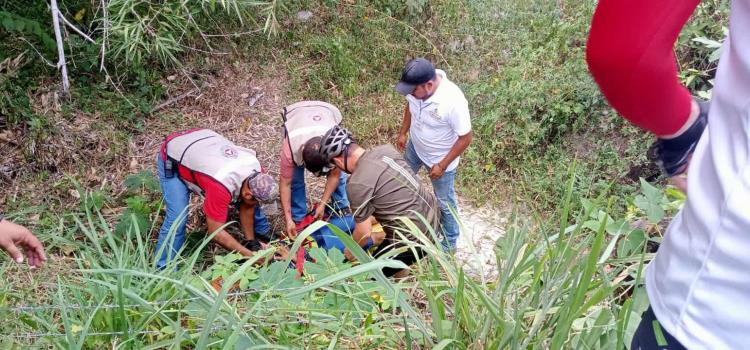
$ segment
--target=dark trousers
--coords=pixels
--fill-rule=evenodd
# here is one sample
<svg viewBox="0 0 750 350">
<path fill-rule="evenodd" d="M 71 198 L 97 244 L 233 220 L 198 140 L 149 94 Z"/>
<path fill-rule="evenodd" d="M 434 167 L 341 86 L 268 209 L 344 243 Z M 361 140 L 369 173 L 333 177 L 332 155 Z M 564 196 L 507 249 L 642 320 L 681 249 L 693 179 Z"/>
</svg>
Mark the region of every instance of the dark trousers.
<svg viewBox="0 0 750 350">
<path fill-rule="evenodd" d="M 657 319 L 651 307 L 649 307 L 642 315 L 641 321 L 635 333 L 631 343 L 631 350 L 681 350 L 686 348 L 681 344 L 670 334 L 663 328 Z"/>
<path fill-rule="evenodd" d="M 424 251 L 418 248 L 412 249 L 410 248 L 392 258 L 402 262 L 406 265 L 409 266 L 413 264 L 420 259 L 425 256 Z M 400 246 L 394 245 L 392 240 L 386 238 L 379 246 L 373 254 L 374 258 L 384 254 L 389 251 Z M 381 269 L 386 277 L 390 277 L 402 270 L 398 269 L 386 267 Z M 417 250 L 415 255 L 414 250 Z"/>
</svg>

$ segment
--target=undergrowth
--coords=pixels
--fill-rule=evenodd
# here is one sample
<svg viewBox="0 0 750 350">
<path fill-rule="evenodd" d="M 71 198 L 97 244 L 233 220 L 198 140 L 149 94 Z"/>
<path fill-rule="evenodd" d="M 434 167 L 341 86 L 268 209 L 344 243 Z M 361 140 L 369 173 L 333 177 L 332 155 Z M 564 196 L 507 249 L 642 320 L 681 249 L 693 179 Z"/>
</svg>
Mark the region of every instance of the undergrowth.
<svg viewBox="0 0 750 350">
<path fill-rule="evenodd" d="M 503 1 L 436 1 L 425 3 L 420 12 L 392 11 L 381 2 L 330 2 L 322 4 L 304 1 L 290 3 L 289 10 L 310 10 L 315 15 L 306 21 L 292 19 L 280 36 L 269 41 L 254 40 L 244 55 L 252 61 L 271 60 L 289 70 L 291 99 L 321 99 L 332 102 L 342 109 L 346 126 L 352 129 L 362 144 L 371 145 L 394 142 L 402 118 L 404 101 L 393 89 L 404 63 L 411 58 L 421 56 L 429 58 L 463 89 L 469 101 L 475 140 L 463 156 L 458 175 L 460 193 L 477 201 L 503 205 L 519 198 L 532 199 L 524 205 L 552 213 L 563 190 L 571 160 L 579 164 L 574 191 L 578 195 L 601 190 L 614 183 L 613 190 L 623 197 L 637 186 L 640 176 L 655 182 L 659 172 L 644 156 L 650 140 L 646 134 L 631 126 L 609 108 L 588 73 L 584 57 L 590 19 L 596 2 Z M 723 38 L 722 24 L 726 21 L 727 6 L 718 0 L 702 3 L 684 31 L 677 46 L 683 80 L 696 95 L 709 96 L 715 66 L 716 46 Z M 507 193 L 508 188 L 516 189 L 515 193 Z"/>
<path fill-rule="evenodd" d="M 650 250 L 659 243 L 663 224 L 682 199 L 672 189 L 665 193 L 639 178 L 658 178 L 644 157 L 649 137 L 627 124 L 608 107 L 588 75 L 583 56 L 589 21 L 596 2 L 379 0 L 373 1 L 274 1 L 278 12 L 234 13 L 215 1 L 189 2 L 192 6 L 213 3 L 216 8 L 197 8 L 177 14 L 211 14 L 171 29 L 161 26 L 144 46 L 120 46 L 134 53 L 111 51 L 111 74 L 99 70 L 99 49 L 71 33 L 67 40 L 73 83 L 72 99 L 64 100 L 57 97 L 58 72 L 46 63 L 54 58 L 46 2 L 0 2 L 0 135 L 18 139 L 19 160 L 30 168 L 22 176 L 0 179 L 10 189 L 1 195 L 8 218 L 33 227 L 55 257 L 44 269 L 31 274 L 3 259 L 0 269 L 7 282 L 0 289 L 2 347 L 127 348 L 240 347 L 273 343 L 291 347 L 364 348 L 609 348 L 626 346 L 647 300 L 640 285 L 643 264 L 652 257 Z M 489 280 L 467 275 L 462 266 L 423 242 L 435 254 L 416 271 L 413 279 L 397 282 L 378 277 L 375 269 L 394 262 L 384 259 L 351 267 L 335 252 L 312 251 L 317 260 L 303 279 L 295 279 L 282 262 L 261 268 L 236 263 L 236 256 L 206 256 L 206 234 L 192 235 L 177 269 L 154 270 L 152 237 L 161 205 L 152 174 L 137 173 L 122 184 L 100 180 L 99 188 L 83 189 L 75 182 L 89 176 L 90 151 L 102 150 L 101 166 L 107 169 L 124 160 L 129 143 L 150 118 L 180 118 L 171 114 L 150 114 L 152 107 L 175 93 L 162 84 L 170 75 L 184 75 L 196 81 L 226 60 L 283 66 L 290 81 L 279 81 L 287 91 L 289 103 L 302 99 L 323 99 L 342 107 L 345 123 L 366 146 L 394 141 L 405 101 L 392 90 L 404 62 L 417 55 L 429 58 L 466 92 L 473 118 L 475 140 L 464 155 L 457 179 L 461 196 L 520 208 L 495 246 L 500 275 Z M 703 1 L 676 46 L 682 81 L 701 97 L 709 97 L 726 21 L 726 1 Z M 65 15 L 87 31 L 97 24 L 91 1 L 61 1 Z M 257 31 L 269 15 L 280 16 L 271 36 Z M 152 7 L 139 9 L 138 16 L 149 16 L 163 1 L 142 1 Z M 75 165 L 62 181 L 59 160 Z M 46 149 L 53 139 L 62 139 L 62 150 Z M 218 293 L 210 282 L 220 276 L 225 283 Z M 189 18 L 171 13 L 166 22 Z M 313 13 L 308 20 L 296 13 L 303 10 Z M 33 190 L 37 185 L 48 190 L 40 195 Z M 165 37 L 168 45 L 157 47 Z"/>
<path fill-rule="evenodd" d="M 579 202 L 573 198 L 573 181 L 568 181 L 560 212 L 554 220 L 534 222 L 515 214 L 494 248 L 499 274 L 494 277 L 463 269 L 463 265 L 431 243 L 434 238 L 407 224 L 417 240 L 408 244 L 428 251 L 427 258 L 412 271 L 413 277 L 399 281 L 385 278 L 379 271 L 383 266 L 405 266 L 391 258 L 396 252 L 373 260 L 344 233 L 332 228 L 357 257 L 360 263 L 345 262 L 341 251 L 312 248 L 309 252 L 314 261 L 306 263 L 301 279 L 285 260 L 258 267 L 252 263 L 273 253 L 271 248 L 246 261 L 235 254 L 217 255 L 207 262 L 202 257 L 211 236 L 204 235 L 197 246 L 183 249 L 179 258 L 161 272 L 155 268 L 154 225 L 141 225 L 134 213 L 122 213 L 121 220 L 131 221 L 125 230 L 116 230 L 98 210 L 100 199 L 92 192 L 81 197 L 81 212 L 62 219 L 58 227 L 38 233 L 54 257 L 37 275 L 59 272 L 47 281 L 37 281 L 36 298 L 16 294 L 28 281 L 11 279 L 0 290 L 0 312 L 6 321 L 2 326 L 2 347 L 100 348 L 105 347 L 146 348 L 243 348 L 273 345 L 280 348 L 330 348 L 388 349 L 417 348 L 580 348 L 603 349 L 620 348 L 628 344 L 647 302 L 641 286 L 643 264 L 651 259 L 650 247 L 660 241 L 661 223 L 678 208 L 684 198 L 671 190 L 665 193 L 643 181 L 640 193 L 631 199 L 625 216 L 613 216 L 612 198 L 606 194 Z M 292 252 L 299 248 L 304 237 L 325 224 L 320 221 L 303 232 L 292 247 Z M 5 260 L 0 266 L 5 277 L 23 268 Z M 132 184 L 148 192 L 148 180 Z"/>
</svg>

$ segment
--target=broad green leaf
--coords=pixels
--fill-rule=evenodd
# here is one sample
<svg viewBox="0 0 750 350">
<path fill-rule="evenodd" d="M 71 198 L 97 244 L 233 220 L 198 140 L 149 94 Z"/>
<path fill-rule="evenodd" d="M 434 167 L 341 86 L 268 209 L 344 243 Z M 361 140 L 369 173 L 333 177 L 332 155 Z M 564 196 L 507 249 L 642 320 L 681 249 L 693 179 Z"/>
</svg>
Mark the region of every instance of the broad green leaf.
<svg viewBox="0 0 750 350">
<path fill-rule="evenodd" d="M 637 196 L 634 200 L 634 204 L 644 211 L 651 223 L 658 223 L 663 219 L 665 212 L 661 205 L 666 204 L 666 199 L 661 191 L 641 178 L 640 180 L 641 184 L 641 190 L 642 194 Z"/>
<path fill-rule="evenodd" d="M 639 229 L 637 229 L 632 231 L 625 237 L 621 241 L 618 247 L 617 252 L 617 257 L 625 257 L 638 252 L 642 250 L 642 246 L 648 239 L 644 231 Z"/>
</svg>

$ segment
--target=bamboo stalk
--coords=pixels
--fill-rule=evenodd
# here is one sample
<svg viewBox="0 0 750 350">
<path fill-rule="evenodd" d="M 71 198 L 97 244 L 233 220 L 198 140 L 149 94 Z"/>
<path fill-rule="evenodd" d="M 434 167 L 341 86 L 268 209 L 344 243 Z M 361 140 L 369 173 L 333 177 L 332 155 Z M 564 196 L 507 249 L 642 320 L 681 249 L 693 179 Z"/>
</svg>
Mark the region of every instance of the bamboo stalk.
<svg viewBox="0 0 750 350">
<path fill-rule="evenodd" d="M 60 14 L 59 9 L 57 4 L 57 0 L 51 0 L 51 8 L 53 23 L 54 30 L 57 46 L 59 59 L 58 60 L 57 66 L 61 71 L 63 83 L 63 93 L 66 97 L 69 93 L 70 84 L 68 78 L 67 69 L 64 51 L 64 46 L 61 33 L 60 26 Z"/>
</svg>

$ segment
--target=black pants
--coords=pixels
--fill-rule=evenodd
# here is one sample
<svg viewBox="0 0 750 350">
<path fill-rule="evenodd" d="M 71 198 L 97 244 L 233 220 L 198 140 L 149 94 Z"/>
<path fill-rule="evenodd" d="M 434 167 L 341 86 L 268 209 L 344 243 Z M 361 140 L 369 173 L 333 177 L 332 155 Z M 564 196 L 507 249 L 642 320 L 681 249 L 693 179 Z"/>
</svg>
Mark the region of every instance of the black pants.
<svg viewBox="0 0 750 350">
<path fill-rule="evenodd" d="M 392 258 L 402 262 L 406 265 L 409 266 L 413 264 L 420 259 L 425 256 L 424 251 L 418 248 L 410 248 Z M 373 254 L 374 257 L 377 257 L 391 250 L 399 247 L 398 245 L 394 245 L 391 240 L 385 239 L 380 245 Z M 386 268 L 381 269 L 386 277 L 390 277 L 402 270 L 401 269 L 385 267 Z M 416 250 L 416 254 L 415 256 L 414 250 Z"/>
<path fill-rule="evenodd" d="M 635 333 L 631 343 L 631 350 L 681 350 L 686 348 L 681 344 L 670 334 L 663 328 L 653 312 L 650 306 L 642 315 L 642 319 Z"/>
</svg>

